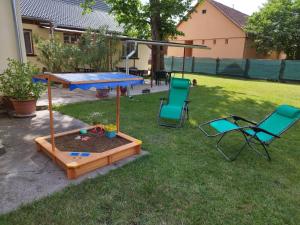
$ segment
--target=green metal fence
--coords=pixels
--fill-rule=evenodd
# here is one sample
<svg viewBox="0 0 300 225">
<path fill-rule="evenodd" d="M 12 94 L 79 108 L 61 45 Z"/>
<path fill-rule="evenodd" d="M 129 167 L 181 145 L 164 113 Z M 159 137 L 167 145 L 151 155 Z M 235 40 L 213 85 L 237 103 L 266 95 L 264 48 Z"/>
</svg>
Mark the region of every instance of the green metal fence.
<svg viewBox="0 0 300 225">
<path fill-rule="evenodd" d="M 249 78 L 260 79 L 266 79 L 275 80 L 279 80 L 280 78 L 281 61 L 279 60 L 260 60 L 252 59 L 254 60 L 250 60 L 248 75 Z"/>
<path fill-rule="evenodd" d="M 271 60 L 249 59 L 221 59 L 203 58 L 189 57 L 185 58 L 185 62 L 183 63 L 183 57 L 165 57 L 165 67 L 167 71 L 179 72 L 183 71 L 187 73 L 199 73 L 213 75 L 224 75 L 236 77 L 243 77 L 253 79 L 278 80 L 282 81 L 287 80 L 300 81 L 300 60 Z"/>
<path fill-rule="evenodd" d="M 216 74 L 216 67 L 217 63 L 215 59 L 207 58 L 194 58 L 194 68 L 193 72 L 197 73 L 210 74 Z"/>
<path fill-rule="evenodd" d="M 224 75 L 239 76 L 245 76 L 246 64 L 246 60 L 225 59 L 224 59 L 220 60 L 219 61 L 218 74 Z"/>
<path fill-rule="evenodd" d="M 286 60 L 285 63 L 285 67 L 283 73 L 283 79 L 288 80 L 300 80 L 300 60 Z"/>
</svg>

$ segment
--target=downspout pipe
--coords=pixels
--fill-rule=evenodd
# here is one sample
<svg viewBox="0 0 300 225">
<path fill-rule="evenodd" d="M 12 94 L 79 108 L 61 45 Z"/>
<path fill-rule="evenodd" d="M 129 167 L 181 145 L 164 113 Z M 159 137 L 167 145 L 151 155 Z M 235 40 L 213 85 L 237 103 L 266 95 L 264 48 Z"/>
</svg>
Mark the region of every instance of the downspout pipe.
<svg viewBox="0 0 300 225">
<path fill-rule="evenodd" d="M 137 49 L 137 47 L 138 43 L 136 42 L 134 43 L 134 47 L 133 51 L 130 52 L 126 57 L 125 65 L 126 69 L 126 74 L 129 74 L 129 64 L 128 62 L 131 57 L 136 53 Z M 126 40 L 126 48 L 127 50 L 128 43 Z"/>
<path fill-rule="evenodd" d="M 20 28 L 17 17 L 18 16 L 17 11 L 17 5 L 16 0 L 11 0 L 12 9 L 13 13 L 15 28 L 16 35 L 16 39 L 18 51 L 19 58 L 20 62 L 24 62 L 23 56 L 22 41 L 21 37 Z"/>
</svg>

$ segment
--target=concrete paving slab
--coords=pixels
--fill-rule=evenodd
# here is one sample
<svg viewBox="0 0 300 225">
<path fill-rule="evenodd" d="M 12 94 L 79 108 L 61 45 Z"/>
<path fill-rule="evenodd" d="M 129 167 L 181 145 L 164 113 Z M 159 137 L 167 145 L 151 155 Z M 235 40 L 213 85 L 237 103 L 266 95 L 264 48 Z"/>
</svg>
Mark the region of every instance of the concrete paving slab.
<svg viewBox="0 0 300 225">
<path fill-rule="evenodd" d="M 46 156 L 42 153 L 36 151 L 34 139 L 39 136 L 49 135 L 49 118 L 48 111 L 37 111 L 37 116 L 33 118 L 20 119 L 4 117 L 0 117 L 0 144 L 5 148 L 5 153 L 0 156 L 0 214 L 8 212 L 15 209 L 23 204 L 28 203 L 57 191 L 61 190 L 65 187 L 72 184 L 77 184 L 86 179 L 93 178 L 99 175 L 103 175 L 114 169 L 118 168 L 148 153 L 143 151 L 141 155 L 128 158 L 106 167 L 96 170 L 81 177 L 76 180 L 68 180 L 63 170 L 55 164 Z M 88 125 L 69 116 L 54 112 L 55 131 L 60 132 L 80 128 Z"/>
</svg>

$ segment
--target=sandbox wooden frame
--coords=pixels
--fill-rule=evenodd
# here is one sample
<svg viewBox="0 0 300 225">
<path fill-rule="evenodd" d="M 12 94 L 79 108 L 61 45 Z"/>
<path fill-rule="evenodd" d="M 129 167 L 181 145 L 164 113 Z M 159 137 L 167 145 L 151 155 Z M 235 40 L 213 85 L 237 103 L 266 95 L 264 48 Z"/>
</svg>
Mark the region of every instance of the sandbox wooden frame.
<svg viewBox="0 0 300 225">
<path fill-rule="evenodd" d="M 51 158 L 60 166 L 65 170 L 69 179 L 75 179 L 81 175 L 99 168 L 109 165 L 115 162 L 133 155 L 140 154 L 141 150 L 141 141 L 120 132 L 120 85 L 116 87 L 117 94 L 116 99 L 116 121 L 117 135 L 131 142 L 122 146 L 100 153 L 96 153 L 90 152 L 90 156 L 86 157 L 74 157 L 70 156 L 69 152 L 60 151 L 55 145 L 55 137 L 57 137 L 75 133 L 79 133 L 80 129 L 70 131 L 61 133 L 55 134 L 54 129 L 52 102 L 51 83 L 52 81 L 60 83 L 64 85 L 79 84 L 90 83 L 92 81 L 73 82 L 62 79 L 54 74 L 48 73 L 46 74 L 42 74 L 35 76 L 35 78 L 47 80 L 48 92 L 48 104 L 50 123 L 50 135 L 36 138 L 35 141 L 37 145 L 37 150 L 46 153 Z M 143 78 L 128 78 L 130 79 L 114 80 L 97 80 L 91 83 L 111 83 L 122 81 L 130 81 L 143 80 Z M 85 128 L 88 129 L 92 129 L 96 127 L 103 127 L 103 125 L 98 125 Z"/>
<path fill-rule="evenodd" d="M 118 131 L 117 136 L 118 136 L 131 142 L 116 148 L 111 149 L 101 153 L 90 152 L 90 156 L 86 157 L 74 157 L 70 156 L 70 152 L 65 151 L 61 151 L 57 148 L 55 148 L 55 151 L 52 151 L 52 146 L 49 140 L 51 137 L 51 135 L 36 138 L 35 140 L 36 142 L 38 151 L 42 151 L 51 158 L 56 163 L 65 170 L 68 178 L 70 179 L 74 179 L 86 173 L 94 170 L 111 164 L 115 162 L 131 156 L 140 154 L 141 150 L 141 146 L 142 142 L 139 140 Z M 76 133 L 79 133 L 80 129 L 55 134 L 55 137 L 58 137 Z M 104 127 L 101 125 L 97 125 L 86 128 L 87 129 L 92 129 L 96 127 Z"/>
</svg>

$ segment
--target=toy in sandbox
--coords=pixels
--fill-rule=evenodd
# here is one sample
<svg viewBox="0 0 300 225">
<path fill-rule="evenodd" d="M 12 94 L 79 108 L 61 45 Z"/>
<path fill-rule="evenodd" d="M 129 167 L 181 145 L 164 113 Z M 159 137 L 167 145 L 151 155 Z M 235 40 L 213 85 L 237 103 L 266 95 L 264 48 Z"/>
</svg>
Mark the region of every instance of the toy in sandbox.
<svg viewBox="0 0 300 225">
<path fill-rule="evenodd" d="M 50 123 L 50 136 L 35 138 L 37 145 L 38 151 L 42 151 L 50 157 L 60 166 L 65 170 L 69 179 L 74 179 L 81 175 L 96 169 L 110 164 L 133 155 L 140 154 L 142 142 L 121 132 L 120 131 L 120 86 L 130 86 L 143 84 L 143 78 L 121 73 L 78 73 L 52 74 L 48 73 L 35 76 L 34 81 L 37 82 L 41 81 L 48 83 L 48 92 Z M 85 90 L 92 88 L 98 89 L 103 87 L 116 88 L 117 94 L 116 103 L 116 125 L 107 125 L 105 126 L 100 124 L 81 129 L 55 134 L 54 133 L 51 90 L 51 82 L 55 81 L 69 86 L 70 90 L 78 88 Z"/>
</svg>

